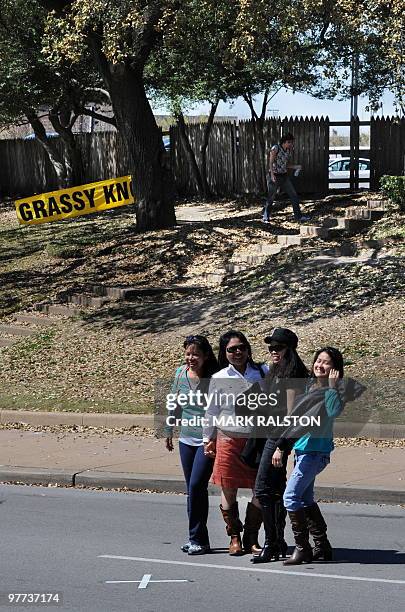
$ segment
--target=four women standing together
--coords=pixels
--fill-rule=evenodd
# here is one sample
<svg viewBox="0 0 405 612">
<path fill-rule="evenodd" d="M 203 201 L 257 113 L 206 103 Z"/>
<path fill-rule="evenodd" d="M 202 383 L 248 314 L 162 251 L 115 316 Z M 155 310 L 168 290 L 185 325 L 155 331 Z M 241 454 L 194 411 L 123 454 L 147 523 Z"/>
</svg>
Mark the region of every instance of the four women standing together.
<svg viewBox="0 0 405 612">
<path fill-rule="evenodd" d="M 343 401 L 337 389 L 337 379 L 343 377 L 343 357 L 337 349 L 327 347 L 316 352 L 311 372 L 308 372 L 297 352 L 298 338 L 292 331 L 284 328 L 277 328 L 263 340 L 269 345 L 271 367 L 254 361 L 250 344 L 242 333 L 232 330 L 220 337 L 218 362 L 208 341 L 204 336 L 189 336 L 184 343 L 185 364 L 177 369 L 172 389 L 173 393 L 205 390 L 210 398 L 208 406 L 190 405 L 182 409 L 183 424 L 193 416 L 205 417 L 204 426 L 182 427 L 179 440 L 180 456 L 187 486 L 187 509 L 189 521 L 189 540 L 181 549 L 191 555 L 208 553 L 210 549 L 207 527 L 208 507 L 208 484 L 211 477 L 213 483 L 221 487 L 221 501 L 220 508 L 230 540 L 229 555 L 252 554 L 253 563 L 262 563 L 286 557 L 287 547 L 284 537 L 286 511 L 289 513 L 296 547 L 291 557 L 283 563 L 287 565 L 318 560 L 332 560 L 332 549 L 326 535 L 326 524 L 313 496 L 315 476 L 327 466 L 333 445 L 333 421 L 343 408 Z M 274 433 L 265 440 L 252 440 L 254 433 L 225 417 L 235 415 L 234 395 L 241 396 L 256 383 L 269 396 L 278 397 L 277 406 L 268 413 L 282 417 L 291 413 L 297 403 L 314 399 L 323 406 L 327 416 L 321 434 L 308 431 L 299 438 L 275 437 Z M 252 500 L 248 503 L 244 524 L 240 521 L 237 495 L 239 487 L 252 489 Z M 252 462 L 244 460 L 245 450 L 253 442 L 256 446 L 255 452 L 260 461 Z M 293 447 L 295 452 L 295 466 L 286 486 L 287 460 Z M 258 533 L 263 520 L 265 531 L 265 542 L 262 550 L 258 543 Z M 166 448 L 173 451 L 172 429 L 166 428 Z M 315 547 L 313 551 L 309 543 L 309 532 L 313 536 Z M 219 414 L 222 418 L 220 426 L 216 425 Z"/>
</svg>

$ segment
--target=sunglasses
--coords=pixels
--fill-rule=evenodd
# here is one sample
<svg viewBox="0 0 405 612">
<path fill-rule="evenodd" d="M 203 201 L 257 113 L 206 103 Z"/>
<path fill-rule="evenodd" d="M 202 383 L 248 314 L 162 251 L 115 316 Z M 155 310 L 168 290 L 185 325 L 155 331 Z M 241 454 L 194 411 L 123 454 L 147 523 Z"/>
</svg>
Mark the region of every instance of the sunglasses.
<svg viewBox="0 0 405 612">
<path fill-rule="evenodd" d="M 195 335 L 190 335 L 186 337 L 185 342 L 187 344 L 189 344 L 194 343 L 194 342 L 199 340 L 199 337 Z"/>
<path fill-rule="evenodd" d="M 269 352 L 280 352 L 286 348 L 287 348 L 286 345 L 280 344 L 276 344 L 274 345 L 270 345 L 268 348 Z"/>
<path fill-rule="evenodd" d="M 232 354 L 237 352 L 238 351 L 243 352 L 247 350 L 247 345 L 245 344 L 240 344 L 236 345 L 229 347 L 226 348 L 226 352 Z"/>
</svg>

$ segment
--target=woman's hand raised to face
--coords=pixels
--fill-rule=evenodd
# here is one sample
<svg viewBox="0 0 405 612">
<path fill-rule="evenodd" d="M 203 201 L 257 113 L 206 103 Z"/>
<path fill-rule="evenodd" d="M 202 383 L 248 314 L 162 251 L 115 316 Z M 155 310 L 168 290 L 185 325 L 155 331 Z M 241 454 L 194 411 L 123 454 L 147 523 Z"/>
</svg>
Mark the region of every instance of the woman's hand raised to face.
<svg viewBox="0 0 405 612">
<path fill-rule="evenodd" d="M 335 388 L 336 386 L 337 381 L 339 378 L 339 371 L 335 369 L 331 369 L 329 373 L 328 381 L 330 389 L 331 388 Z"/>
</svg>

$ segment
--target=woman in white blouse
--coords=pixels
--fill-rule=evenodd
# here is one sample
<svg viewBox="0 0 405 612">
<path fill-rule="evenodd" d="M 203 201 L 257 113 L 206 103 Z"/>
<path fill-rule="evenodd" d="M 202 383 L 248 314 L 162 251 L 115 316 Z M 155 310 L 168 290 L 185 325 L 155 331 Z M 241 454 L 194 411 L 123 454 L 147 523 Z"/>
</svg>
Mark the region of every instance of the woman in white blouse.
<svg viewBox="0 0 405 612">
<path fill-rule="evenodd" d="M 235 417 L 234 398 L 246 391 L 256 382 L 263 380 L 268 370 L 268 366 L 258 364 L 253 361 L 251 347 L 246 337 L 240 332 L 231 330 L 221 336 L 218 358 L 220 371 L 213 375 L 209 389 L 209 394 L 214 400 L 210 402 L 206 415 L 207 424 L 203 431 L 205 453 L 209 456 L 215 456 L 215 461 L 212 479 L 213 483 L 222 487 L 220 508 L 226 525 L 227 534 L 231 537 L 229 548 L 229 555 L 240 555 L 244 552 L 256 554 L 261 551 L 258 541 L 258 534 L 262 521 L 261 506 L 254 496 L 248 504 L 244 526 L 239 518 L 237 494 L 239 488 L 254 489 L 257 470 L 242 462 L 240 456 L 245 446 L 249 432 L 227 417 Z M 214 417 L 224 418 L 220 427 L 215 426 Z M 243 542 L 240 535 L 243 530 Z"/>
</svg>

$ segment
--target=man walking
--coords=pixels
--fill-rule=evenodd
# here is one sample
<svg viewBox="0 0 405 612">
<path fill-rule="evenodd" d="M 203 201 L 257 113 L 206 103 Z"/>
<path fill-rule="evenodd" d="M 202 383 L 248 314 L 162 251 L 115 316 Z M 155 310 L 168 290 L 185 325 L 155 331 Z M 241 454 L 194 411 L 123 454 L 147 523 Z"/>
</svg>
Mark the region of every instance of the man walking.
<svg viewBox="0 0 405 612">
<path fill-rule="evenodd" d="M 295 220 L 299 222 L 307 221 L 309 217 L 303 216 L 300 209 L 298 196 L 294 187 L 288 175 L 288 169 L 300 170 L 302 166 L 292 165 L 289 164 L 292 154 L 294 142 L 294 137 L 290 132 L 282 137 L 279 144 L 272 146 L 269 157 L 269 169 L 267 177 L 268 196 L 263 214 L 263 222 L 268 223 L 270 222 L 269 218 L 275 195 L 278 188 L 282 189 L 289 197 L 292 203 Z"/>
</svg>

